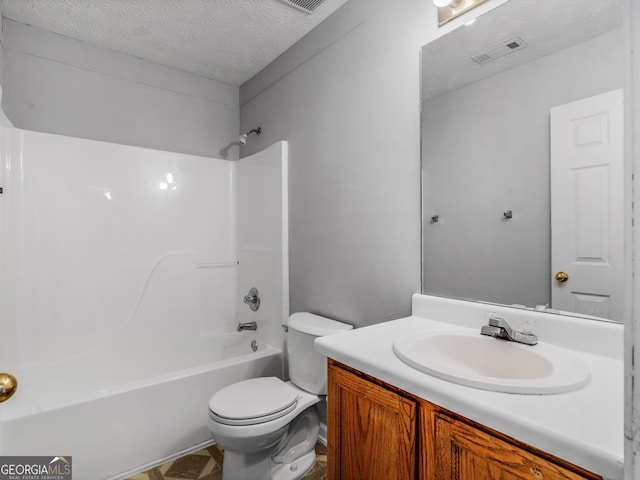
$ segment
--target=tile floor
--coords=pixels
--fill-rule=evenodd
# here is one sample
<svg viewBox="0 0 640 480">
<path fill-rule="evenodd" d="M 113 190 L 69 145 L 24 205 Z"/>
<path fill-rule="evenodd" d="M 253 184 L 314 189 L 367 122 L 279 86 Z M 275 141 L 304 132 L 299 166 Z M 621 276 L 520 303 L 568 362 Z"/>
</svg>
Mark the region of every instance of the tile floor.
<svg viewBox="0 0 640 480">
<path fill-rule="evenodd" d="M 127 480 L 221 480 L 222 474 L 223 451 L 214 445 L 202 450 L 189 454 L 167 463 L 131 477 Z M 316 446 L 317 459 L 314 468 L 304 476 L 302 480 L 326 480 L 326 447 L 319 442 Z"/>
</svg>

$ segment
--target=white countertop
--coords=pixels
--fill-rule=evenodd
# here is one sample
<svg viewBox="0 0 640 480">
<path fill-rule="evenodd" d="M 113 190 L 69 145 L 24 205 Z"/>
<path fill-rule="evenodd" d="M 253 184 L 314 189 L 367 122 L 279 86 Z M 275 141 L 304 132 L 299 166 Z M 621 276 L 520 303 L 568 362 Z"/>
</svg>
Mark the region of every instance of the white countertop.
<svg viewBox="0 0 640 480">
<path fill-rule="evenodd" d="M 468 323 L 478 323 L 478 318 L 463 325 L 453 323 L 448 319 L 433 320 L 425 317 L 429 308 L 416 308 L 414 297 L 414 316 L 318 338 L 315 342 L 315 349 L 327 356 L 417 396 L 609 479 L 622 479 L 624 441 L 622 333 L 621 326 L 598 322 L 575 336 L 600 335 L 607 342 L 620 336 L 620 355 L 611 355 L 606 346 L 603 352 L 589 353 L 580 347 L 585 345 L 590 346 L 595 339 L 588 339 L 581 345 L 573 345 L 572 352 L 591 371 L 591 380 L 586 386 L 569 393 L 542 395 L 505 394 L 463 386 L 421 372 L 403 363 L 393 352 L 392 345 L 395 337 L 412 332 L 444 332 L 479 333 L 479 327 L 470 328 Z M 556 316 L 535 313 L 541 332 L 546 332 L 550 327 L 545 323 L 564 322 Z M 502 314 L 507 319 L 513 308 Z M 431 310 L 435 313 L 440 307 Z"/>
</svg>

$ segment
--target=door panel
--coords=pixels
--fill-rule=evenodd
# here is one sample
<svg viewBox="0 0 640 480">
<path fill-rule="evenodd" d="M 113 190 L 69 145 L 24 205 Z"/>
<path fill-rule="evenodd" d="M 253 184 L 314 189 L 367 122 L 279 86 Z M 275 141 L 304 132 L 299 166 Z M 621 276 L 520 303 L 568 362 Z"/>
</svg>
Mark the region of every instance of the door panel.
<svg viewBox="0 0 640 480">
<path fill-rule="evenodd" d="M 624 273 L 623 256 L 624 181 L 623 156 L 623 90 L 617 90 L 551 109 L 551 164 L 552 272 L 567 272 L 567 282 L 552 281 L 552 308 L 622 321 L 622 302 Z"/>
</svg>

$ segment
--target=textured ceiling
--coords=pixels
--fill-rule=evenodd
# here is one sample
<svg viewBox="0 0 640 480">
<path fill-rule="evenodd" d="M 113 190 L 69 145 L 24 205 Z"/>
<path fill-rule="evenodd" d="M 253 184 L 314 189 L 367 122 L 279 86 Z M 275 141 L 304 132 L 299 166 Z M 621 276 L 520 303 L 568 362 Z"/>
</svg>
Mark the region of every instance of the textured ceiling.
<svg viewBox="0 0 640 480">
<path fill-rule="evenodd" d="M 6 18 L 27 24 L 124 53 L 238 86 L 252 77 L 348 0 L 327 0 L 309 15 L 278 0 L 1 0 Z"/>
<path fill-rule="evenodd" d="M 428 44 L 422 48 L 422 100 L 435 97 L 525 63 L 571 46 L 620 27 L 622 22 L 622 0 L 511 0 L 483 15 L 470 25 L 460 27 Z M 503 57 L 482 65 L 476 63 L 470 58 L 514 38 L 519 36 L 527 43 L 527 47 Z"/>
</svg>

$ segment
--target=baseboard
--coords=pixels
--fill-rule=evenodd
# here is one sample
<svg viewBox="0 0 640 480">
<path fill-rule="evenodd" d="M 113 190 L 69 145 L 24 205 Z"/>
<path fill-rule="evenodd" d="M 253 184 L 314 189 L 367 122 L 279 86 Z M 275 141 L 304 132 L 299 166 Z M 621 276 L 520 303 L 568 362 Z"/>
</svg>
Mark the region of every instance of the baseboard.
<svg viewBox="0 0 640 480">
<path fill-rule="evenodd" d="M 159 466 L 194 452 L 198 451 L 215 444 L 214 439 L 209 439 L 172 454 L 145 464 L 135 468 L 108 478 L 105 480 L 124 480 L 132 476 Z"/>
<path fill-rule="evenodd" d="M 327 425 L 321 421 L 320 426 L 319 436 L 318 440 L 325 446 L 327 446 Z"/>
</svg>

